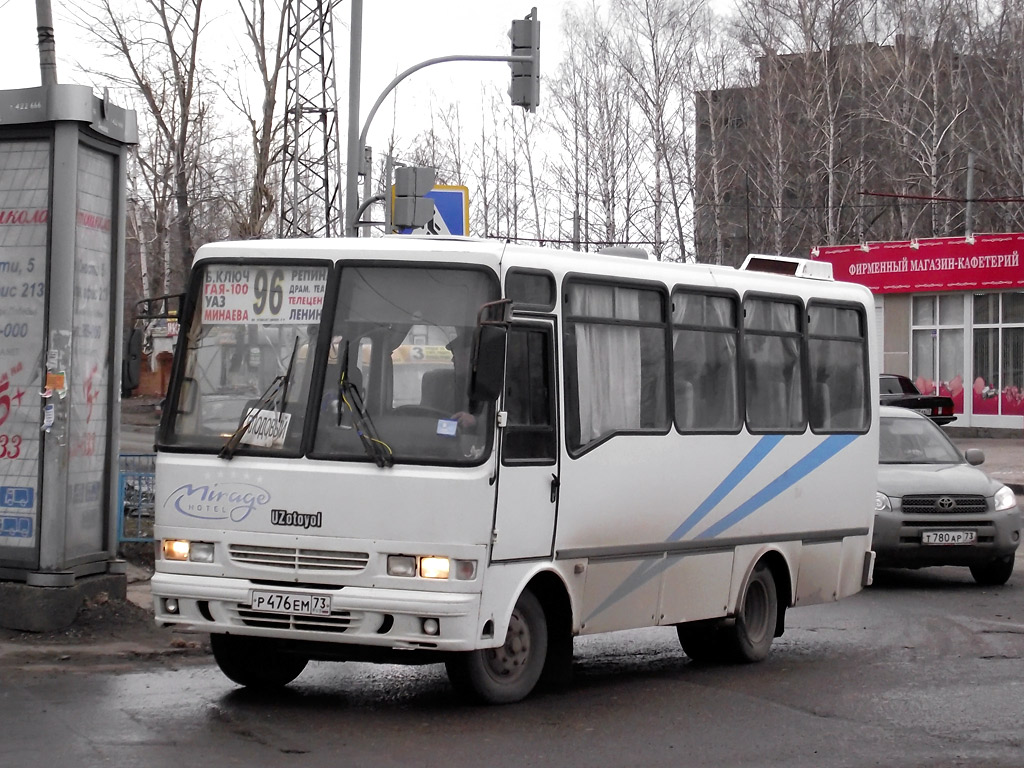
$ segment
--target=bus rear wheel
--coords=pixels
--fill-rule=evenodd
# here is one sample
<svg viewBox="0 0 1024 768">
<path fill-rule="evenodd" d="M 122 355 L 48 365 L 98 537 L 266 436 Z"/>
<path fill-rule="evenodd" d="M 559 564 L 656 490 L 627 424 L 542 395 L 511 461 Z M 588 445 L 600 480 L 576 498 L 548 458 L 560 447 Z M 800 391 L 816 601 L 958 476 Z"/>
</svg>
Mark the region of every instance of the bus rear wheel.
<svg viewBox="0 0 1024 768">
<path fill-rule="evenodd" d="M 728 654 L 731 660 L 742 663 L 760 662 L 767 656 L 774 638 L 778 617 L 778 601 L 776 584 L 771 571 L 764 563 L 759 563 L 752 573 L 734 624 L 726 630 L 728 642 Z"/>
<path fill-rule="evenodd" d="M 234 682 L 247 687 L 266 690 L 280 688 L 293 681 L 306 667 L 309 659 L 284 652 L 279 642 L 274 639 L 220 634 L 213 634 L 210 639 L 212 652 L 217 665 L 225 675 Z"/>
<path fill-rule="evenodd" d="M 503 646 L 456 654 L 445 663 L 449 680 L 459 692 L 484 703 L 503 704 L 520 701 L 534 689 L 543 671 L 548 648 L 548 630 L 543 608 L 533 593 L 527 590 L 520 597 L 512 613 Z"/>
</svg>

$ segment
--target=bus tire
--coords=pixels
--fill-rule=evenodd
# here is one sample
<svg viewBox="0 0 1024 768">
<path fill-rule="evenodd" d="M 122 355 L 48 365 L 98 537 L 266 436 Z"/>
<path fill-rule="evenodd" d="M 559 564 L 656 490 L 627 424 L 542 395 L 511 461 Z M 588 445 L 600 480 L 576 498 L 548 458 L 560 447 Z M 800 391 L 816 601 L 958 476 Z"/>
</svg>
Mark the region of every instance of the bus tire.
<svg viewBox="0 0 1024 768">
<path fill-rule="evenodd" d="M 714 663 L 724 660 L 722 629 L 717 621 L 697 621 L 684 624 L 676 625 L 677 634 L 681 648 L 692 661 L 706 663 Z"/>
<path fill-rule="evenodd" d="M 283 652 L 274 639 L 220 634 L 212 634 L 210 639 L 213 656 L 222 673 L 238 685 L 264 690 L 280 688 L 293 681 L 306 667 L 309 659 Z"/>
<path fill-rule="evenodd" d="M 547 624 L 543 608 L 535 596 L 527 589 L 519 598 L 511 616 L 504 644 L 498 647 L 455 654 L 445 664 L 449 680 L 458 691 L 480 702 L 492 704 L 506 704 L 522 700 L 534 689 L 544 669 L 548 646 Z"/>
<path fill-rule="evenodd" d="M 774 638 L 778 613 L 778 601 L 776 584 L 772 572 L 762 561 L 755 567 L 747 584 L 742 601 L 733 626 L 727 629 L 729 655 L 731 660 L 741 663 L 749 663 L 761 661 L 767 656 Z"/>
</svg>

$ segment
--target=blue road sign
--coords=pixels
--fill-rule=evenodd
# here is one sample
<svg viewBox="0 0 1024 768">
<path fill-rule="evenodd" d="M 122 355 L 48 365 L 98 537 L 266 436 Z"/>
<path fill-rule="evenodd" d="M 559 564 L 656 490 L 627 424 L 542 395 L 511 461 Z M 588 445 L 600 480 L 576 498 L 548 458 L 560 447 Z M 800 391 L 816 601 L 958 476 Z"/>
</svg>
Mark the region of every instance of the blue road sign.
<svg viewBox="0 0 1024 768">
<path fill-rule="evenodd" d="M 416 229 L 405 228 L 400 231 L 404 234 L 412 233 L 419 234 L 446 235 L 469 235 L 469 197 L 468 188 L 464 186 L 444 185 L 437 185 L 425 195 L 435 202 L 435 214 L 432 220 L 427 222 L 424 226 Z"/>
</svg>

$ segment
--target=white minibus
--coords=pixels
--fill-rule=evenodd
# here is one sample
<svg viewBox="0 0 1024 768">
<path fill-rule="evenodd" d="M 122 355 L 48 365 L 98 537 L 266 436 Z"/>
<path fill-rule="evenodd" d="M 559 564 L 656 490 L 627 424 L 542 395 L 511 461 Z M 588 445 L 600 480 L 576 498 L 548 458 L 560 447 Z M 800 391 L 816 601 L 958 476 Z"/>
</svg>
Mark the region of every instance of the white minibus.
<svg viewBox="0 0 1024 768">
<path fill-rule="evenodd" d="M 521 700 L 539 684 L 566 680 L 575 636 L 647 626 L 675 626 L 684 653 L 698 661 L 758 661 L 783 631 L 788 608 L 842 599 L 869 583 L 872 571 L 871 532 L 877 461 L 877 372 L 873 367 L 873 300 L 865 287 L 833 280 L 829 266 L 790 257 L 750 256 L 741 269 L 520 246 L 491 240 L 386 235 L 378 238 L 228 242 L 204 245 L 197 254 L 184 303 L 173 371 L 157 441 L 156 512 L 157 561 L 152 587 L 158 623 L 210 634 L 214 659 L 228 678 L 244 686 L 272 687 L 290 684 L 311 660 L 443 663 L 455 688 L 491 704 Z"/>
</svg>

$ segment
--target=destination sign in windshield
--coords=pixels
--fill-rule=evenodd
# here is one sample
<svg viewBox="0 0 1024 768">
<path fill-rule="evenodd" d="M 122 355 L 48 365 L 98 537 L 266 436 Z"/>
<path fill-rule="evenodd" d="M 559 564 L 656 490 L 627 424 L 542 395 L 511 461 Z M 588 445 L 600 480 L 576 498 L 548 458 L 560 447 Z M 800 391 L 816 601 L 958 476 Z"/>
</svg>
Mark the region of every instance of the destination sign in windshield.
<svg viewBox="0 0 1024 768">
<path fill-rule="evenodd" d="M 206 270 L 202 298 L 202 320 L 204 324 L 290 323 L 319 323 L 323 305 L 328 269 L 323 267 L 209 265 Z"/>
</svg>

